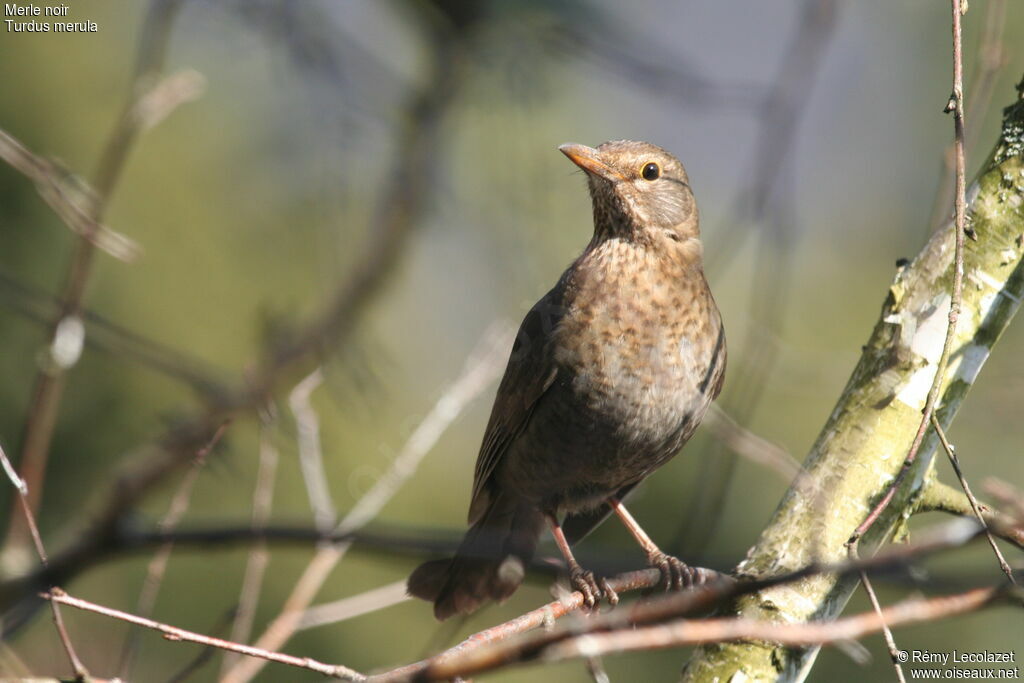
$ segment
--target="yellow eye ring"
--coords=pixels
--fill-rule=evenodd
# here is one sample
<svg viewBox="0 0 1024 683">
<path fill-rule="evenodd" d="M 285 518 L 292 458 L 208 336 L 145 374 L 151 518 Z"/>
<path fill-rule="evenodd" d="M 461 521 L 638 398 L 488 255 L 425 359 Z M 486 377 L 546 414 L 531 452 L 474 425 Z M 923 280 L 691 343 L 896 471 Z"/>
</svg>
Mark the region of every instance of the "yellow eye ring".
<svg viewBox="0 0 1024 683">
<path fill-rule="evenodd" d="M 659 178 L 661 174 L 661 168 L 656 162 L 647 162 L 642 168 L 640 174 L 642 178 L 648 181 L 653 181 Z"/>
</svg>

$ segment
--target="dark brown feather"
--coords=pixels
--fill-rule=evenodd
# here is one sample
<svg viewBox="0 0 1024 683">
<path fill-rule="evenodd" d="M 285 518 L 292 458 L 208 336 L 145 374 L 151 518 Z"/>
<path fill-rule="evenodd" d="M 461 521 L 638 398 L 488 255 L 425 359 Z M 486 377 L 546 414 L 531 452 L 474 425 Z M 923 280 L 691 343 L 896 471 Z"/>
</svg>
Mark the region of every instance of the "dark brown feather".
<svg viewBox="0 0 1024 683">
<path fill-rule="evenodd" d="M 495 400 L 477 461 L 469 517 L 470 527 L 454 559 L 425 562 L 409 578 L 409 593 L 434 602 L 437 618 L 472 612 L 488 601 L 506 599 L 520 584 L 547 515 L 554 519 L 566 515 L 564 530 L 570 542 L 576 542 L 608 516 L 608 498 L 623 496 L 678 452 L 692 434 L 723 385 L 727 357 L 724 327 L 703 273 L 698 213 L 685 170 L 673 155 L 649 143 L 619 141 L 593 149 L 573 144 L 561 149 L 586 172 L 594 211 L 594 237 L 581 255 L 524 318 Z"/>
</svg>

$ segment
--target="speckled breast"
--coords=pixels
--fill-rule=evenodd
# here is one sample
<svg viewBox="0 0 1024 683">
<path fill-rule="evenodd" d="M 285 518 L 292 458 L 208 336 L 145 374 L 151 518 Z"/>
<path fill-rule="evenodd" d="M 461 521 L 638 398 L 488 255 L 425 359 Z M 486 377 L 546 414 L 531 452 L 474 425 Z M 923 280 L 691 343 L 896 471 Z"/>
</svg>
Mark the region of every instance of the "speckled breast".
<svg viewBox="0 0 1024 683">
<path fill-rule="evenodd" d="M 563 391 L 570 392 L 581 413 L 576 419 L 580 427 L 591 434 L 591 458 L 602 461 L 612 473 L 619 470 L 646 474 L 673 456 L 694 431 L 716 393 L 724 367 L 725 342 L 719 314 L 699 266 L 686 266 L 668 262 L 656 253 L 626 245 L 615 246 L 619 252 L 594 256 L 628 264 L 626 268 L 592 268 L 586 281 L 577 283 L 555 337 L 555 356 Z"/>
</svg>

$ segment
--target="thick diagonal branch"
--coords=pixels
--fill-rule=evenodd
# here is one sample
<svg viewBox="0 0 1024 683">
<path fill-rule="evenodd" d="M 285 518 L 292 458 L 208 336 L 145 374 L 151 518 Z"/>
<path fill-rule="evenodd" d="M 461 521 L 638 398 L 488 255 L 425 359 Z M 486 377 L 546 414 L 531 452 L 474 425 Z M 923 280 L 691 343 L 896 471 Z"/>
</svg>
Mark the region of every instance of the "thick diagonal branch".
<svg viewBox="0 0 1024 683">
<path fill-rule="evenodd" d="M 805 462 L 806 483 L 789 489 L 749 557 L 737 568 L 740 577 L 759 578 L 790 571 L 817 561 L 834 562 L 845 556 L 844 544 L 896 476 L 915 434 L 937 367 L 947 326 L 954 253 L 953 224 L 936 233 L 912 263 L 899 271 L 890 287 L 878 321 L 858 365 Z M 1024 101 L 1007 108 L 1003 133 L 996 149 L 969 193 L 968 225 L 979 237 L 965 246 L 963 301 L 948 366 L 941 379 L 937 419 L 947 429 L 995 343 L 1017 310 L 1024 292 L 1024 172 L 1021 134 L 1024 129 Z M 683 672 L 685 680 L 728 680 L 739 672 L 755 680 L 801 680 L 812 664 L 818 648 L 789 647 L 763 642 L 745 642 L 699 648 Z M 781 622 L 800 623 L 837 617 L 857 583 L 855 578 L 823 575 L 740 598 L 729 611 L 737 616 Z M 878 543 L 897 534 L 922 490 L 939 442 L 930 430 L 902 487 L 866 537 L 867 544 Z"/>
</svg>

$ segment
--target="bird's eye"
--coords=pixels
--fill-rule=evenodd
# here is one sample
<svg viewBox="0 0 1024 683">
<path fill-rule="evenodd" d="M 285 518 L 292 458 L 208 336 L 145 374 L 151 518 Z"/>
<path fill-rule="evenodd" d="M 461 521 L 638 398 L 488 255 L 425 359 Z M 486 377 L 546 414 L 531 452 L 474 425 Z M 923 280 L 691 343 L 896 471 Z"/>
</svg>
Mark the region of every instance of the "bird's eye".
<svg viewBox="0 0 1024 683">
<path fill-rule="evenodd" d="M 648 162 L 642 167 L 641 174 L 642 178 L 648 181 L 653 181 L 660 177 L 661 173 L 661 170 L 658 164 L 654 162 Z"/>
</svg>

